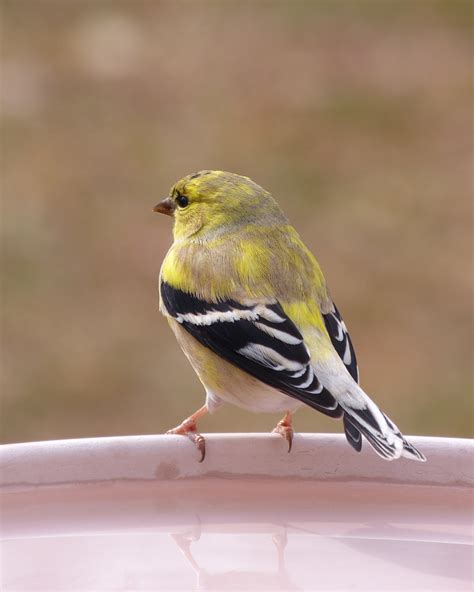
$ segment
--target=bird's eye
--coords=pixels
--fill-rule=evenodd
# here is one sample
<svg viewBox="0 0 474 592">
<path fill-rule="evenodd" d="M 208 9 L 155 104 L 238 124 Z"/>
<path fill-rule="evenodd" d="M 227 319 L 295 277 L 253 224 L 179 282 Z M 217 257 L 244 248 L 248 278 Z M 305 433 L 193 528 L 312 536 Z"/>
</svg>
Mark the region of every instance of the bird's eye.
<svg viewBox="0 0 474 592">
<path fill-rule="evenodd" d="M 176 201 L 178 205 L 181 208 L 185 208 L 189 203 L 189 199 L 185 196 L 180 194 L 176 197 Z"/>
</svg>

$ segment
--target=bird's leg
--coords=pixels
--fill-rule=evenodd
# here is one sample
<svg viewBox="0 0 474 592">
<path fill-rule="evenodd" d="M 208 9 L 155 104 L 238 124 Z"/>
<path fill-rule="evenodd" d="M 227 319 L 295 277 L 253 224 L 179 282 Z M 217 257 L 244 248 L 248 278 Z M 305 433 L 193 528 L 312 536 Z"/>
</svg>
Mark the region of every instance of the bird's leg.
<svg viewBox="0 0 474 592">
<path fill-rule="evenodd" d="M 288 453 L 291 451 L 293 438 L 292 417 L 291 412 L 287 412 L 282 420 L 278 422 L 277 426 L 274 429 L 272 433 L 277 433 L 287 440 L 288 444 Z"/>
<path fill-rule="evenodd" d="M 203 436 L 197 432 L 197 420 L 199 419 L 208 412 L 207 406 L 205 405 L 193 414 L 182 422 L 180 425 L 166 432 L 167 435 L 186 435 L 197 447 L 201 455 L 199 462 L 203 461 L 205 457 L 205 440 Z"/>
</svg>

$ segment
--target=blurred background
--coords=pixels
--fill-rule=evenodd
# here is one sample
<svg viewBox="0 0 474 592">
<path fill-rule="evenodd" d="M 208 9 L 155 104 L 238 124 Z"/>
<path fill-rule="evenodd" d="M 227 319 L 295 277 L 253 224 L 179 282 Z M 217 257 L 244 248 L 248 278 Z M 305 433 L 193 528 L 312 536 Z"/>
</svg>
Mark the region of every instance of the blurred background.
<svg viewBox="0 0 474 592">
<path fill-rule="evenodd" d="M 162 260 L 171 242 L 171 219 L 152 213 L 152 208 L 181 176 L 204 168 L 223 169 L 247 175 L 273 193 L 323 267 L 332 292 L 356 343 L 363 385 L 407 434 L 472 436 L 471 331 L 472 265 L 471 7 L 468 1 L 161 2 L 157 1 L 1 1 L 3 28 L 1 59 L 3 323 L 2 334 L 2 442 L 160 432 L 174 426 L 203 403 L 204 392 L 158 310 L 157 279 Z M 279 418 L 223 408 L 200 424 L 202 431 L 270 431 Z M 298 431 L 342 431 L 342 425 L 309 409 L 299 411 L 294 422 Z"/>
</svg>

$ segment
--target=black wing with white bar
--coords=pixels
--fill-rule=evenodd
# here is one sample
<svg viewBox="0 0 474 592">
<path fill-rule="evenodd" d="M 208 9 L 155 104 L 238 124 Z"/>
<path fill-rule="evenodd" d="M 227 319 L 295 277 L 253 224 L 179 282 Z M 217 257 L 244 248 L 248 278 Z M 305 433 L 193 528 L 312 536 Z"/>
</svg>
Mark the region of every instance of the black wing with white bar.
<svg viewBox="0 0 474 592">
<path fill-rule="evenodd" d="M 334 304 L 334 311 L 323 315 L 327 331 L 331 339 L 333 346 L 354 380 L 359 383 L 359 371 L 355 351 L 349 333 L 340 313 Z M 359 452 L 362 447 L 362 440 L 361 433 L 357 427 L 351 422 L 349 414 L 344 413 L 343 420 L 344 430 L 348 441 L 353 448 Z"/>
<path fill-rule="evenodd" d="M 248 373 L 265 384 L 301 401 L 331 417 L 341 417 L 342 410 L 334 398 L 320 383 L 310 362 L 310 354 L 297 327 L 287 316 L 278 302 L 243 304 L 234 300 L 228 300 L 211 303 L 162 282 L 160 288 L 163 304 L 169 315 L 181 324 L 183 328 L 202 344 L 229 362 Z"/>
<path fill-rule="evenodd" d="M 334 311 L 323 315 L 325 325 L 334 347 L 351 375 L 356 382 L 359 382 L 359 373 L 355 351 L 349 334 L 346 326 L 336 306 L 334 304 Z"/>
</svg>

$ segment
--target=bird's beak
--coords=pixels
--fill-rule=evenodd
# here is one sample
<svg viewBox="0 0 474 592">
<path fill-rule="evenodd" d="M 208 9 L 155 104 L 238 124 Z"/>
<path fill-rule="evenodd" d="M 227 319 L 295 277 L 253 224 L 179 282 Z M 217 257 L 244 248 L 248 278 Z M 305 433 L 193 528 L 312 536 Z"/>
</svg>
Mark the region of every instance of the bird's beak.
<svg viewBox="0 0 474 592">
<path fill-rule="evenodd" d="M 167 197 L 157 204 L 153 209 L 153 211 L 171 216 L 173 216 L 175 209 L 175 204 L 174 200 L 169 197 Z"/>
</svg>

